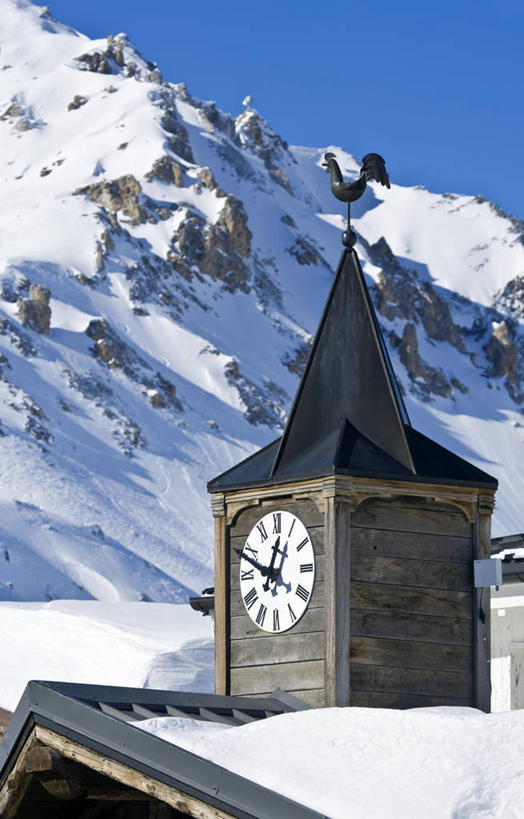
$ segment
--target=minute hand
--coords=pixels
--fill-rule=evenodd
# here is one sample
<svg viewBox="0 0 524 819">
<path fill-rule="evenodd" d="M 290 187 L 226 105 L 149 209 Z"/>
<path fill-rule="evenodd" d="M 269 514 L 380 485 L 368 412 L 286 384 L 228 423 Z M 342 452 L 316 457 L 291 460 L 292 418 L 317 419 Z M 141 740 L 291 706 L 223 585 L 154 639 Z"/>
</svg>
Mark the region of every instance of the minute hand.
<svg viewBox="0 0 524 819">
<path fill-rule="evenodd" d="M 274 566 L 277 553 L 279 552 L 280 536 L 278 536 L 273 547 L 272 548 L 273 550 L 271 559 L 266 580 L 263 586 L 264 591 L 268 591 L 270 582 L 276 579 L 276 574 L 274 570 Z"/>
<path fill-rule="evenodd" d="M 259 570 L 262 576 L 267 577 L 269 574 L 269 569 L 256 561 L 256 560 L 245 554 L 240 550 L 235 548 L 236 553 L 242 558 Z"/>
</svg>

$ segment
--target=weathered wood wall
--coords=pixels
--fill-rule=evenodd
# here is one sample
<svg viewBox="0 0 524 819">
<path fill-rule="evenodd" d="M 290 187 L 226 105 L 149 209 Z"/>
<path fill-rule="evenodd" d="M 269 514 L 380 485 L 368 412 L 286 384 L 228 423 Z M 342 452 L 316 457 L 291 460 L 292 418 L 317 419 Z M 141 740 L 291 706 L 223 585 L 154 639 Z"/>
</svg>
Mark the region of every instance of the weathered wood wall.
<svg viewBox="0 0 524 819">
<path fill-rule="evenodd" d="M 351 651 L 350 673 L 352 705 L 402 708 L 436 704 L 474 705 L 473 610 L 473 526 L 456 507 L 417 497 L 397 497 L 390 500 L 384 499 L 366 500 L 356 509 L 351 520 Z"/>
<path fill-rule="evenodd" d="M 229 692 L 235 695 L 248 694 L 259 695 L 268 694 L 279 687 L 294 694 L 313 706 L 324 706 L 325 613 L 324 608 L 324 514 L 311 500 L 273 501 L 253 506 L 240 513 L 229 528 L 229 542 L 228 546 L 230 597 L 228 640 L 229 666 Z M 310 605 L 301 620 L 288 632 L 276 635 L 260 630 L 246 613 L 239 589 L 239 558 L 234 549 L 242 549 L 249 532 L 259 519 L 269 512 L 277 510 L 289 511 L 298 516 L 306 526 L 312 540 L 316 558 L 316 578 Z"/>
</svg>

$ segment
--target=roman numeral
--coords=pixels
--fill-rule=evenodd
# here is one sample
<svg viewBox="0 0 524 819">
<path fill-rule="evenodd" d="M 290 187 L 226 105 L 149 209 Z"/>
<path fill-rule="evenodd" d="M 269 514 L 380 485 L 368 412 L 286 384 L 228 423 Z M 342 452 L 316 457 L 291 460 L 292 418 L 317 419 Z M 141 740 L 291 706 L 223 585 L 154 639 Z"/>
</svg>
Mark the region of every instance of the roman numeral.
<svg viewBox="0 0 524 819">
<path fill-rule="evenodd" d="M 247 609 L 250 609 L 258 599 L 257 590 L 253 587 L 244 597 L 244 601 Z"/>
<path fill-rule="evenodd" d="M 299 584 L 296 591 L 296 595 L 304 601 L 307 601 L 309 596 L 309 592 L 301 585 Z"/>
<path fill-rule="evenodd" d="M 262 627 L 263 625 L 267 609 L 265 605 L 261 604 L 256 618 L 256 622 L 258 625 Z"/>
<path fill-rule="evenodd" d="M 308 542 L 310 540 L 306 537 L 299 545 L 298 543 L 297 549 L 298 553 Z"/>
<path fill-rule="evenodd" d="M 245 544 L 244 551 L 246 552 L 250 552 L 254 559 L 258 559 L 258 551 L 250 547 L 248 543 Z"/>
<path fill-rule="evenodd" d="M 295 622 L 297 618 L 296 617 L 290 604 L 288 602 L 288 608 L 291 620 L 291 622 Z"/>
<path fill-rule="evenodd" d="M 301 564 L 300 567 L 300 573 L 305 573 L 314 571 L 313 570 L 313 565 L 312 563 L 308 563 L 306 564 Z"/>
<path fill-rule="evenodd" d="M 273 631 L 279 631 L 280 629 L 279 617 L 279 613 L 278 609 L 274 609 L 273 612 Z"/>
<path fill-rule="evenodd" d="M 254 569 L 250 569 L 246 571 L 241 571 L 241 581 L 248 580 L 254 580 Z"/>
<path fill-rule="evenodd" d="M 294 526 L 296 521 L 296 518 L 294 518 L 290 529 L 288 534 L 288 538 L 290 537 Z"/>
<path fill-rule="evenodd" d="M 261 522 L 257 524 L 257 529 L 258 529 L 261 536 L 261 541 L 264 542 L 267 538 L 268 536 L 264 525 L 262 521 Z"/>
<path fill-rule="evenodd" d="M 281 532 L 281 513 L 274 513 L 273 516 L 273 534 L 280 534 Z"/>
</svg>

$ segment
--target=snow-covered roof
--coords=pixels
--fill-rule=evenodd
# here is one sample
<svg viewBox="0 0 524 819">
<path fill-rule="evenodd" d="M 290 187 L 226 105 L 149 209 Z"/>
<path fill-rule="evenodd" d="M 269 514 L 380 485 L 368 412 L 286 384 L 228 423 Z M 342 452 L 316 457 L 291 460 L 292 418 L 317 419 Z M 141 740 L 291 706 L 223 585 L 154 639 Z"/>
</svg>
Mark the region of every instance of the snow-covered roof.
<svg viewBox="0 0 524 819">
<path fill-rule="evenodd" d="M 333 819 L 404 819 L 421 815 L 428 819 L 484 816 L 493 819 L 520 819 L 524 811 L 524 711 L 486 714 L 470 708 L 446 707 L 404 710 L 360 708 L 307 709 L 296 713 L 281 701 L 115 688 L 30 682 L 0 749 L 0 795 L 22 731 L 28 718 L 86 746 L 101 748 L 105 756 L 149 775 L 232 816 L 260 819 L 322 817 Z M 250 724 L 230 725 L 222 721 L 228 708 L 231 718 L 236 704 L 252 717 Z M 164 707 L 171 702 L 180 715 L 186 708 L 186 716 L 168 715 Z M 121 718 L 125 712 L 144 719 L 133 723 Z M 213 709 L 219 722 L 209 717 Z M 159 714 L 148 719 L 147 712 Z"/>
<path fill-rule="evenodd" d="M 40 726 L 58 736 L 103 755 L 105 776 L 119 779 L 107 761 L 116 761 L 126 768 L 139 772 L 218 810 L 217 816 L 256 817 L 260 818 L 313 819 L 326 816 L 292 799 L 260 785 L 253 773 L 245 778 L 229 770 L 225 761 L 213 762 L 200 753 L 189 751 L 153 733 L 150 726 L 158 719 L 172 720 L 175 725 L 206 725 L 205 735 L 211 735 L 225 724 L 229 726 L 268 719 L 295 709 L 295 704 L 287 695 L 262 698 L 231 697 L 152 690 L 33 681 L 29 683 L 12 718 L 0 747 L 0 813 L 8 805 L 17 777 L 17 759 L 23 748 L 29 748 L 34 735 L 41 742 Z M 136 727 L 144 720 L 148 721 L 149 731 L 141 731 Z"/>
</svg>

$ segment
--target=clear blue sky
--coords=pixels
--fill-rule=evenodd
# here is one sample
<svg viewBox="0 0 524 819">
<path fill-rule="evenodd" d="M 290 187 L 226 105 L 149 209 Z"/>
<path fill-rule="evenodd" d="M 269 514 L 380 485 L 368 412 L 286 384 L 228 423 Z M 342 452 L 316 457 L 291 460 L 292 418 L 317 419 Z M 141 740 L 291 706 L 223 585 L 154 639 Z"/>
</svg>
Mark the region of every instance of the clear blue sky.
<svg viewBox="0 0 524 819">
<path fill-rule="evenodd" d="M 315 145 L 339 144 L 359 157 L 374 150 L 385 156 L 392 179 L 401 184 L 422 184 L 436 191 L 451 191 L 483 195 L 524 220 L 524 3 L 520 0 L 333 0 L 327 3 L 290 0 L 225 0 L 216 3 L 209 0 L 79 0 L 48 0 L 53 15 L 94 38 L 125 31 L 145 56 L 157 62 L 166 80 L 185 83 L 196 97 L 215 100 L 222 109 L 237 115 L 245 94 L 252 94 L 255 106 L 282 137 L 292 144 Z"/>
</svg>

